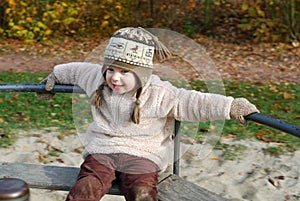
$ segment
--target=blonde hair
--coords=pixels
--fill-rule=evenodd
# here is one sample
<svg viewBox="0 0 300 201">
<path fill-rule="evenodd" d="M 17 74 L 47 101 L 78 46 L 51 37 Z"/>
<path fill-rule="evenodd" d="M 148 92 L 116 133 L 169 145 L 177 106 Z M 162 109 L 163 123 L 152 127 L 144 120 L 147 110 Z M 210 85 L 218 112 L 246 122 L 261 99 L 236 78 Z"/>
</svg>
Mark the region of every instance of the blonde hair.
<svg viewBox="0 0 300 201">
<path fill-rule="evenodd" d="M 103 89 L 107 86 L 106 82 L 103 82 L 91 96 L 90 99 L 90 104 L 94 106 L 95 106 L 96 109 L 100 109 L 101 105 L 102 105 L 103 97 Z"/>
</svg>

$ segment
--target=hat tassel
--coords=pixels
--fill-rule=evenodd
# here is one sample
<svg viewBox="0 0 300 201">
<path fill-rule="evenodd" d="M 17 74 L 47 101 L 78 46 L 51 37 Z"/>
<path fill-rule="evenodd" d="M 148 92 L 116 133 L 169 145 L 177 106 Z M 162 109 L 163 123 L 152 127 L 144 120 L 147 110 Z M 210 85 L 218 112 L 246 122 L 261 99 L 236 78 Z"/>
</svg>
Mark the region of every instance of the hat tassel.
<svg viewBox="0 0 300 201">
<path fill-rule="evenodd" d="M 174 57 L 175 55 L 154 35 L 148 31 L 140 27 L 138 28 L 144 31 L 150 35 L 153 39 L 155 44 L 155 55 L 156 59 L 160 62 L 164 62 L 164 61 Z"/>
</svg>

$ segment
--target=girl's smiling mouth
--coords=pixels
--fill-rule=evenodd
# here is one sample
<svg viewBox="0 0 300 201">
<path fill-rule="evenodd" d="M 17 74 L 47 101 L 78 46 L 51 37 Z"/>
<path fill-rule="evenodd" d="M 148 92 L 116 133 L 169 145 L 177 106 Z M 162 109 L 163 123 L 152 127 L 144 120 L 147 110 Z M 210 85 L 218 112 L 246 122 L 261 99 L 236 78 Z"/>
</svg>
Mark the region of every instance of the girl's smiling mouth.
<svg viewBox="0 0 300 201">
<path fill-rule="evenodd" d="M 113 89 L 116 89 L 117 90 L 122 88 L 123 86 L 124 85 L 114 84 L 112 82 Z"/>
</svg>

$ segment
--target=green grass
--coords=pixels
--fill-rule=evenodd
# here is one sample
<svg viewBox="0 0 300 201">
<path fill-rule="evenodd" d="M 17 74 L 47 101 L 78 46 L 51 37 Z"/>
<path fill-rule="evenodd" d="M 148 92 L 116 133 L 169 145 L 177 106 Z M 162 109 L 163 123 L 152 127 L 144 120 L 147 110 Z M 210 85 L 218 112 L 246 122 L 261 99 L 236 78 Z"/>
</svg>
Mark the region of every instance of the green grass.
<svg viewBox="0 0 300 201">
<path fill-rule="evenodd" d="M 41 101 L 37 99 L 34 93 L 0 93 L 0 147 L 11 146 L 16 138 L 15 130 L 21 129 L 25 130 L 33 128 L 58 127 L 63 130 L 68 130 L 74 128 L 72 109 L 72 95 L 68 94 L 57 94 L 52 101 Z M 261 113 L 280 119 L 299 126 L 300 124 L 300 109 L 299 104 L 300 92 L 300 88 L 299 84 L 275 83 L 263 83 L 240 82 L 234 81 L 235 82 L 224 81 L 225 87 L 226 95 L 236 97 L 245 97 L 257 106 Z M 246 127 L 238 124 L 235 120 L 228 120 L 225 123 L 222 133 L 225 135 L 232 135 L 234 139 L 257 138 L 264 140 L 272 140 L 283 144 L 278 148 L 269 150 L 271 154 L 282 153 L 285 151 L 292 151 L 300 147 L 300 139 L 290 135 L 268 127 L 251 122 Z M 39 83 L 41 79 L 47 76 L 48 74 L 34 73 L 0 72 L 0 83 Z M 184 122 L 181 128 L 182 133 L 190 135 L 197 133 L 197 137 L 200 141 L 204 139 L 210 127 L 210 123 L 188 123 Z M 197 90 L 206 91 L 206 87 L 204 83 L 197 81 L 192 81 L 190 84 L 192 88 Z"/>
<path fill-rule="evenodd" d="M 68 94 L 57 94 L 51 101 L 39 101 L 34 93 L 0 93 L 0 112 L 1 110 L 0 119 L 0 147 L 5 147 L 13 144 L 16 137 L 15 131 L 19 129 L 27 130 L 34 128 L 36 129 L 48 127 L 58 127 L 63 130 L 73 129 L 74 127 L 72 112 L 72 95 Z M 39 83 L 41 79 L 47 76 L 47 74 L 6 72 L 0 72 L 0 83 Z"/>
<path fill-rule="evenodd" d="M 219 141 L 214 148 L 214 149 L 218 150 L 222 150 L 222 154 L 224 159 L 227 160 L 240 160 L 243 155 L 247 148 L 247 147 L 243 145 L 237 144 L 230 145 L 225 143 L 222 143 Z"/>
</svg>

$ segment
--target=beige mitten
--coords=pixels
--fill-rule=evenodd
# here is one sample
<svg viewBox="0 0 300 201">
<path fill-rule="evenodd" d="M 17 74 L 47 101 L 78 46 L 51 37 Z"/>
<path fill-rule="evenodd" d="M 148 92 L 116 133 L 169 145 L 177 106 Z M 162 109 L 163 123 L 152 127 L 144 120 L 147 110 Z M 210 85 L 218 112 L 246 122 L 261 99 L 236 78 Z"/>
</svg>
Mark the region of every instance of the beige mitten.
<svg viewBox="0 0 300 201">
<path fill-rule="evenodd" d="M 54 87 L 54 85 L 58 83 L 58 79 L 55 76 L 53 72 L 47 76 L 48 77 L 44 79 L 40 82 L 43 84 L 45 84 L 45 87 L 46 91 L 51 91 Z M 49 100 L 53 98 L 55 94 L 55 93 L 50 92 L 48 93 L 36 93 L 36 94 L 38 98 L 38 99 L 43 100 Z"/>
<path fill-rule="evenodd" d="M 234 99 L 231 105 L 230 113 L 230 117 L 237 120 L 240 123 L 247 125 L 247 121 L 244 118 L 244 116 L 246 116 L 250 114 L 259 112 L 259 111 L 256 107 L 256 106 L 249 102 L 247 99 L 243 98 L 238 98 Z"/>
</svg>

